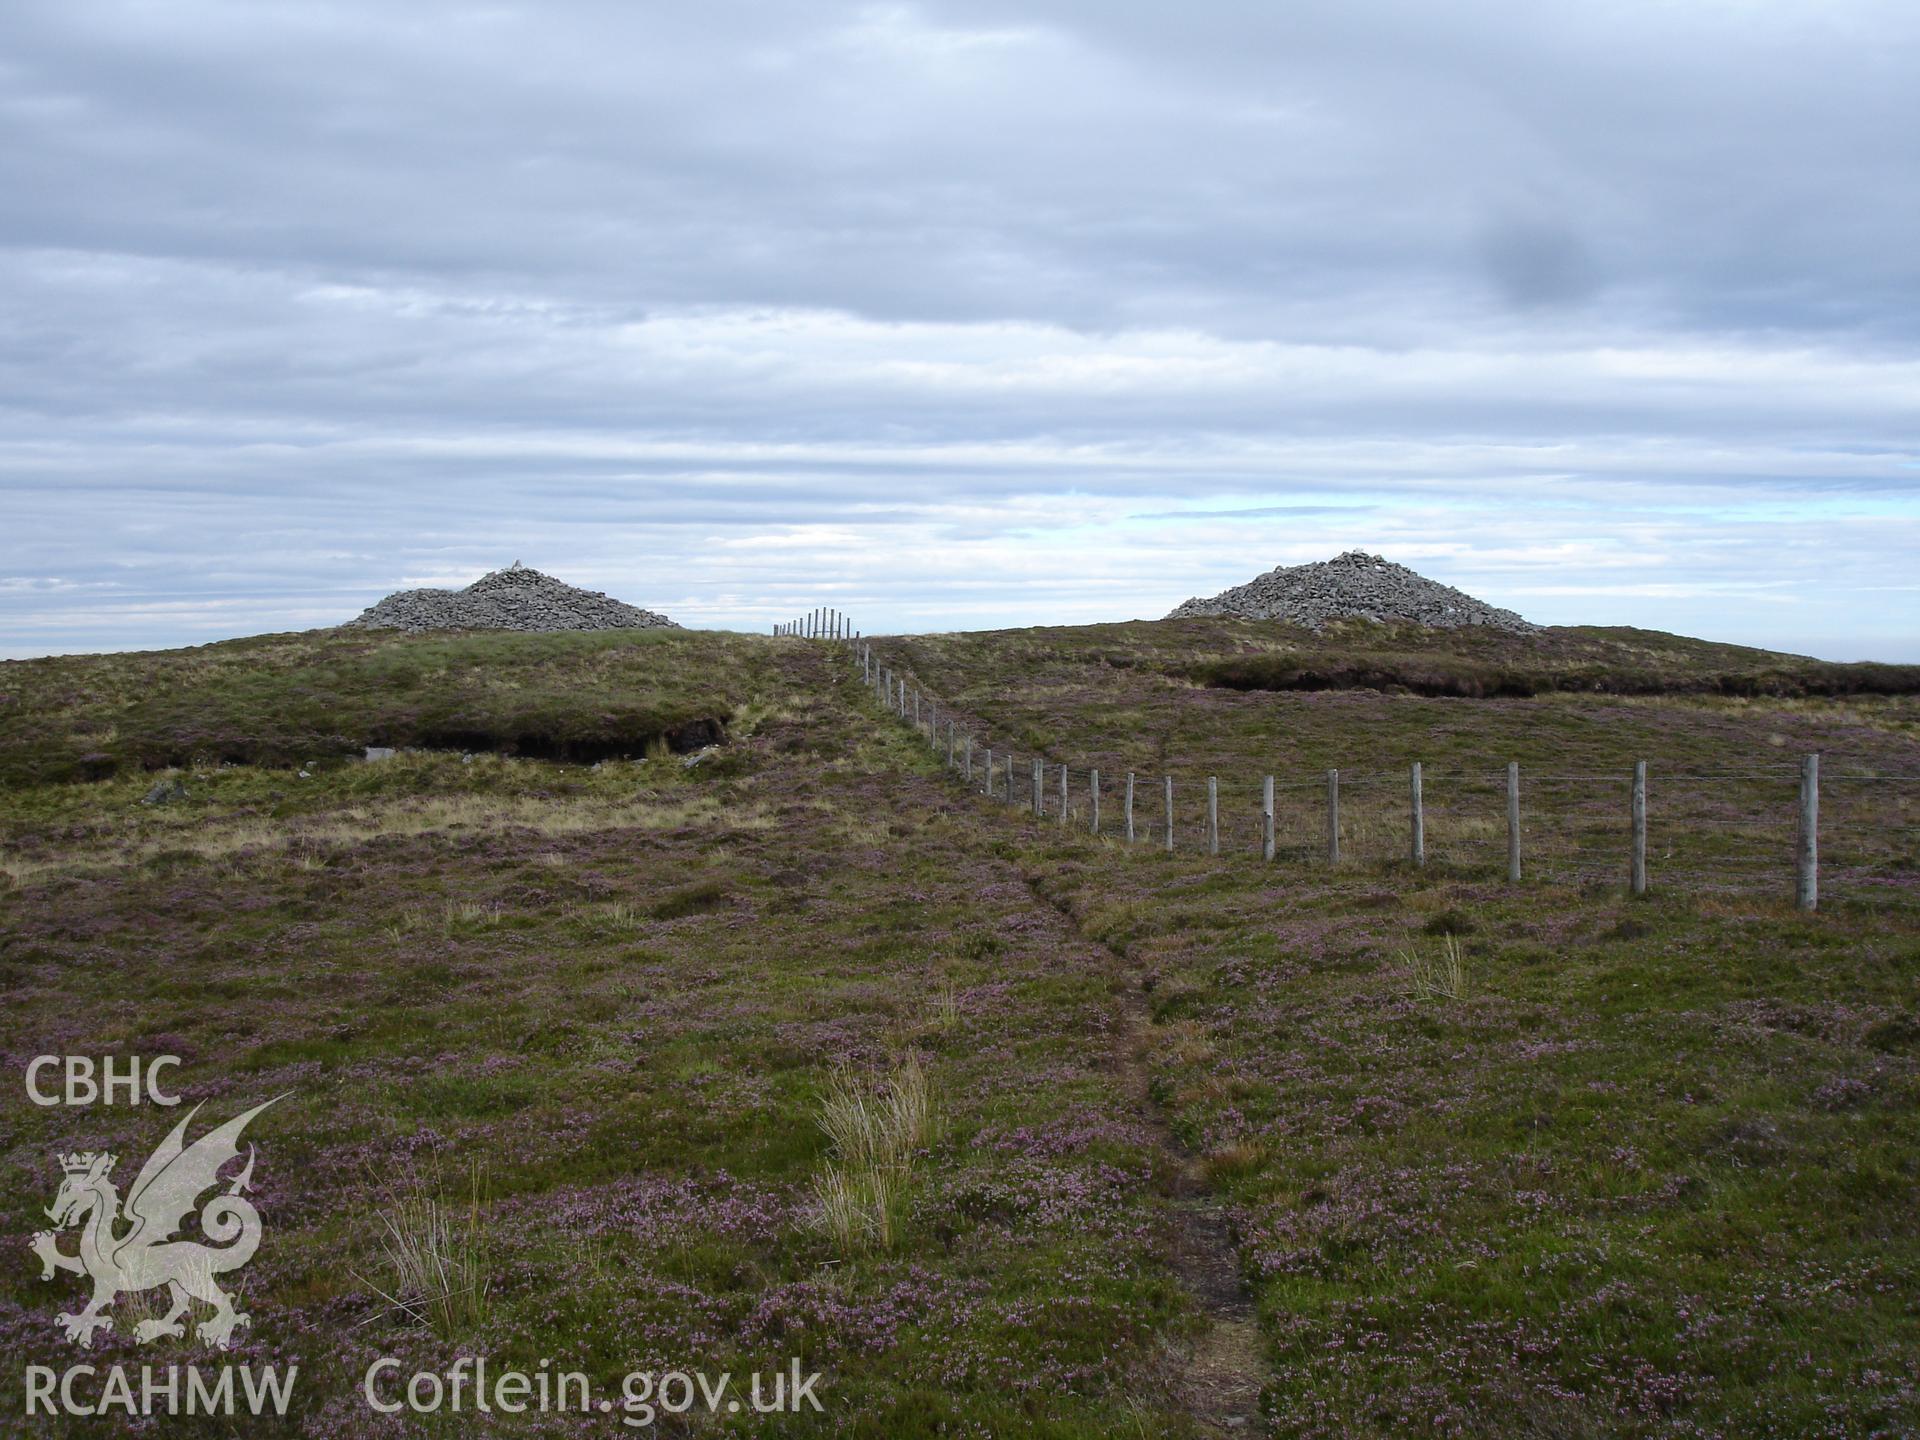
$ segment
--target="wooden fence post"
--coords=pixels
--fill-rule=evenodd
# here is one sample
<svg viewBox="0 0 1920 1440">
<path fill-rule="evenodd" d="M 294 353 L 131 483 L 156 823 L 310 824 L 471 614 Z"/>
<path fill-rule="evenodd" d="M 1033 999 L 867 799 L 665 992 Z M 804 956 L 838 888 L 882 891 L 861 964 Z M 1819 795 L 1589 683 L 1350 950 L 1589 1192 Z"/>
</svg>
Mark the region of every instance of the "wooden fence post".
<svg viewBox="0 0 1920 1440">
<path fill-rule="evenodd" d="M 1044 760 L 1037 755 L 1032 762 L 1031 777 L 1031 786 L 1032 792 L 1031 801 L 1033 814 L 1037 817 L 1044 817 Z"/>
<path fill-rule="evenodd" d="M 970 785 L 973 772 L 973 741 L 970 735 L 965 738 L 964 745 L 964 763 L 963 778 Z"/>
<path fill-rule="evenodd" d="M 1818 871 L 1819 754 L 1815 753 L 1803 757 L 1799 799 L 1799 817 L 1797 881 L 1797 905 L 1800 910 L 1812 911 L 1817 909 L 1819 888 Z"/>
<path fill-rule="evenodd" d="M 1507 766 L 1506 786 L 1507 836 L 1507 878 L 1510 883 L 1518 884 L 1522 877 L 1520 814 L 1520 774 L 1518 762 L 1510 761 Z"/>
<path fill-rule="evenodd" d="M 1174 789 L 1173 778 L 1169 775 L 1164 778 L 1165 845 L 1165 849 L 1170 853 L 1174 850 Z"/>
<path fill-rule="evenodd" d="M 1219 851 L 1218 802 L 1218 790 L 1217 777 L 1209 775 L 1208 779 L 1207 796 L 1207 838 L 1209 853 L 1217 856 Z"/>
<path fill-rule="evenodd" d="M 1014 803 L 1015 775 L 1014 756 L 1009 752 L 1005 780 L 1005 801 L 1010 806 Z"/>
<path fill-rule="evenodd" d="M 984 793 L 990 798 L 992 794 L 993 762 L 993 748 L 989 746 L 985 748 L 984 771 Z"/>
<path fill-rule="evenodd" d="M 1130 844 L 1135 841 L 1134 805 L 1135 773 L 1129 770 L 1126 775 L 1124 808 L 1125 816 L 1125 839 Z"/>
<path fill-rule="evenodd" d="M 954 767 L 956 737 L 954 721 L 949 717 L 947 724 L 946 763 L 949 770 Z"/>
<path fill-rule="evenodd" d="M 1060 807 L 1059 824 L 1064 825 L 1068 822 L 1070 806 L 1069 773 L 1067 764 L 1063 761 L 1060 767 Z"/>
<path fill-rule="evenodd" d="M 1631 799 L 1632 846 L 1630 876 L 1630 891 L 1636 896 L 1646 894 L 1648 886 L 1646 838 L 1647 808 L 1647 765 L 1645 761 L 1637 761 L 1634 766 Z"/>
<path fill-rule="evenodd" d="M 1262 805 L 1263 833 L 1263 860 L 1273 862 L 1276 852 L 1276 825 L 1274 787 L 1274 777 L 1270 774 L 1264 777 Z"/>
<path fill-rule="evenodd" d="M 1339 769 L 1333 768 L 1326 771 L 1327 799 L 1327 858 L 1330 866 L 1337 866 L 1340 861 L 1340 822 Z"/>
<path fill-rule="evenodd" d="M 1411 861 L 1416 866 L 1423 866 L 1425 861 L 1424 813 L 1423 806 L 1422 763 L 1417 761 L 1412 763 L 1410 775 L 1411 829 Z"/>
<path fill-rule="evenodd" d="M 1100 827 L 1100 789 L 1098 768 L 1090 770 L 1090 833 L 1098 835 Z"/>
</svg>

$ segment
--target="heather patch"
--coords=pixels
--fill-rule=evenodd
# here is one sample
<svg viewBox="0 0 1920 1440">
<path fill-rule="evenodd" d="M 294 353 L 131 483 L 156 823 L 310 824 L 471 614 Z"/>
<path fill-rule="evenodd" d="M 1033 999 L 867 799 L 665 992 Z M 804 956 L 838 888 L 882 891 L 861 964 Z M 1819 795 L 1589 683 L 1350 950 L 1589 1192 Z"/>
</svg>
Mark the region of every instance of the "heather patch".
<svg viewBox="0 0 1920 1440">
<path fill-rule="evenodd" d="M 1209 644 L 1254 653 L 1295 640 L 1233 621 L 1157 626 L 914 640 L 901 651 L 1007 740 L 1123 769 L 1223 775 L 1223 857 L 1200 853 L 1196 790 L 1180 791 L 1176 853 L 1045 824 L 950 784 L 925 740 L 884 721 L 836 652 L 738 639 L 738 714 L 725 766 L 664 755 L 592 766 L 452 753 L 293 768 L 201 765 L 164 804 L 128 778 L 13 788 L 0 808 L 0 972 L 9 1000 L 0 1051 L 181 1054 L 181 1092 L 216 1110 L 291 1091 L 262 1121 L 256 1195 L 269 1239 L 247 1274 L 245 1356 L 298 1356 L 314 1389 L 290 1434 L 387 1434 L 340 1401 L 372 1353 L 440 1369 L 464 1352 L 526 1367 L 545 1355 L 612 1383 L 631 1365 L 764 1366 L 796 1353 L 829 1371 L 829 1434 L 1200 1434 L 1187 1357 L 1244 1284 L 1254 1303 L 1237 1365 L 1264 1386 L 1264 1424 L 1280 1435 L 1894 1435 L 1920 1426 L 1913 1157 L 1920 1152 L 1915 909 L 1840 901 L 1806 917 L 1737 867 L 1781 837 L 1740 827 L 1778 788 L 1769 771 L 1660 812 L 1652 896 L 1630 900 L 1616 871 L 1510 887 L 1477 790 L 1446 788 L 1492 753 L 1604 776 L 1643 752 L 1664 766 L 1737 769 L 1728 757 L 1817 747 L 1857 768 L 1914 768 L 1900 700 L 1450 699 L 1373 693 L 1241 693 L 1195 685 L 1180 667 Z M 844 1245 L 809 1220 L 820 1175 L 850 1152 L 818 1122 L 835 1089 L 878 1099 L 912 1054 L 940 1122 L 882 1167 L 903 1174 L 886 1244 Z M 388 1303 L 380 1203 L 405 1176 L 439 1176 L 447 1203 L 478 1164 L 486 1193 L 459 1216 L 485 1256 L 485 1308 L 449 1323 Z M 1353 845 L 1337 872 L 1316 863 L 1310 808 L 1283 808 L 1279 859 L 1258 862 L 1245 776 L 1342 763 L 1393 771 L 1414 746 L 1432 765 L 1430 866 L 1405 863 L 1401 784 L 1352 787 Z M 30 1107 L 0 1098 L 0 1239 L 26 1243 L 60 1149 L 151 1150 L 160 1116 Z M 616 645 L 621 687 L 645 688 L 644 648 L 563 636 L 546 662 L 528 637 L 455 686 L 550 685 L 589 709 L 602 645 Z M 36 1269 L 0 1272 L 0 1335 L 31 1360 L 63 1360 Z M 1564 804 L 1605 859 L 1618 833 L 1617 797 L 1603 785 Z M 71 697 L 66 723 L 98 735 L 132 696 Z M 78 686 L 166 674 L 116 657 Z M 1221 1277 L 1191 1261 L 1212 1234 L 1216 1215 Z M 102 1336 L 101 1358 L 137 1358 L 129 1338 Z"/>
</svg>

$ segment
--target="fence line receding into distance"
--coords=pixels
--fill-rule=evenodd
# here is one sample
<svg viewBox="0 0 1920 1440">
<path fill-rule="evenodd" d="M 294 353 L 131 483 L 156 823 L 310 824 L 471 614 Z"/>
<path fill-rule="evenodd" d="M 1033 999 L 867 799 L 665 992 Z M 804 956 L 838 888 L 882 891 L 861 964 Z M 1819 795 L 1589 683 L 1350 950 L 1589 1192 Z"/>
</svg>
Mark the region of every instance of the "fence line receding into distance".
<svg viewBox="0 0 1920 1440">
<path fill-rule="evenodd" d="M 1799 908 L 1813 911 L 1837 883 L 1851 895 L 1920 891 L 1915 861 L 1920 775 L 1827 774 L 1825 797 L 1819 757 L 1706 772 L 1655 772 L 1642 760 L 1621 773 L 1559 774 L 1525 772 L 1511 760 L 1496 770 L 1437 772 L 1414 760 L 1399 774 L 1334 769 L 1297 781 L 1269 773 L 1223 784 L 1222 776 L 1160 776 L 1161 805 L 1141 804 L 1143 775 L 1080 768 L 1033 753 L 1023 780 L 1016 751 L 976 734 L 940 699 L 881 661 L 870 645 L 841 627 L 856 668 L 889 712 L 919 733 L 963 784 L 1041 818 L 1173 851 L 1178 843 L 1202 845 L 1209 854 L 1254 854 L 1266 861 L 1337 866 L 1398 855 L 1411 865 L 1486 866 L 1516 885 L 1525 877 L 1617 884 L 1644 895 L 1655 880 L 1700 890 L 1790 889 Z M 1729 800 L 1729 786 L 1755 790 L 1764 803 L 1743 808 Z M 815 628 L 792 632 L 833 636 L 836 612 L 823 611 Z M 1117 830 L 1104 809 L 1116 796 L 1122 802 Z M 1827 800 L 1827 855 L 1822 857 L 1822 799 Z M 1691 848 L 1683 858 L 1670 837 L 1682 835 Z"/>
<path fill-rule="evenodd" d="M 859 631 L 852 628 L 845 612 L 831 607 L 815 607 L 799 617 L 785 622 L 777 622 L 772 625 L 772 634 L 777 637 L 824 638 L 851 642 L 859 638 Z"/>
</svg>

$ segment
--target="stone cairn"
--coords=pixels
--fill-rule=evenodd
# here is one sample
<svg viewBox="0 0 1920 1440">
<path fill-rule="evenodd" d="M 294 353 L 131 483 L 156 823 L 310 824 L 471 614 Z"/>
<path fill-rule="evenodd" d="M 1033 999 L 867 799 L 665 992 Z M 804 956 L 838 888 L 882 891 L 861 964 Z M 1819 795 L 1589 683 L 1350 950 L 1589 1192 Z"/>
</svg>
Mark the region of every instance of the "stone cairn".
<svg viewBox="0 0 1920 1440">
<path fill-rule="evenodd" d="M 1486 627 L 1526 634 L 1539 629 L 1514 612 L 1490 605 L 1452 587 L 1428 579 L 1407 568 L 1361 551 L 1348 551 L 1329 561 L 1279 567 L 1210 598 L 1191 598 L 1170 612 L 1168 618 L 1211 616 L 1282 620 L 1318 630 L 1330 621 L 1355 618 L 1378 622 L 1408 622 L 1436 628 Z"/>
<path fill-rule="evenodd" d="M 640 628 L 678 628 L 669 618 L 566 583 L 516 562 L 458 591 L 426 588 L 394 592 L 348 623 L 348 627 L 416 632 L 449 629 L 494 630 L 533 632 L 582 631 Z"/>
</svg>

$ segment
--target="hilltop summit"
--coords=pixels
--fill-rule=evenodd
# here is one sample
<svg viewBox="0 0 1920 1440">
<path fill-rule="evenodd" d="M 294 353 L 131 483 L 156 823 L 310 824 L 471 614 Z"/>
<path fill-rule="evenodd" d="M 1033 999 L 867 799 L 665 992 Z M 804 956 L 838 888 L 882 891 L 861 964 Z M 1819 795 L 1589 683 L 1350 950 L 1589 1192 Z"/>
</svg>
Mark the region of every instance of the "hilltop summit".
<svg viewBox="0 0 1920 1440">
<path fill-rule="evenodd" d="M 1483 626 L 1525 634 L 1538 628 L 1514 612 L 1491 605 L 1378 556 L 1355 550 L 1344 553 L 1329 561 L 1279 567 L 1210 598 L 1192 598 L 1175 608 L 1167 618 L 1214 616 L 1281 620 L 1317 629 L 1336 619 L 1358 618 L 1381 622 L 1409 622 L 1436 628 Z"/>
<path fill-rule="evenodd" d="M 679 628 L 669 618 L 568 584 L 518 563 L 492 572 L 461 590 L 426 588 L 394 592 L 348 623 L 350 627 L 416 632 L 446 629 L 500 630 L 534 632 L 636 628 Z"/>
</svg>

